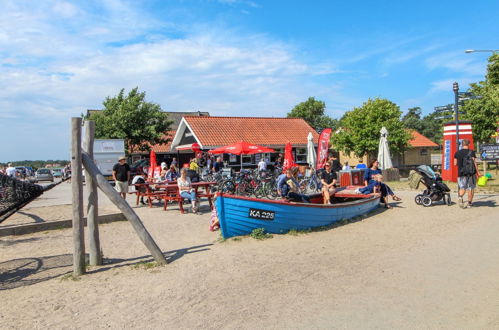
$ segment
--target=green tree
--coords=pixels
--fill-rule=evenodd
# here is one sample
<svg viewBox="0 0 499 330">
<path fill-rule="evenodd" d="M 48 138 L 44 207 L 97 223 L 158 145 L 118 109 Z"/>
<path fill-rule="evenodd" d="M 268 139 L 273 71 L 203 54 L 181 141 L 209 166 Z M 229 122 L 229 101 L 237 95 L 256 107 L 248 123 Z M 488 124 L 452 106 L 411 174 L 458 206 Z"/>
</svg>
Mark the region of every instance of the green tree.
<svg viewBox="0 0 499 330">
<path fill-rule="evenodd" d="M 419 134 L 420 133 L 434 142 L 440 145 L 442 144 L 443 132 L 443 124 L 446 120 L 441 118 L 442 114 L 437 113 L 433 112 L 422 118 L 421 123 L 421 130 L 419 130 Z"/>
<path fill-rule="evenodd" d="M 465 113 L 462 118 L 473 122 L 473 132 L 474 140 L 481 143 L 491 142 L 491 137 L 497 129 L 499 120 L 499 54 L 495 54 L 490 57 L 485 81 L 470 84 L 470 89 L 467 91 L 478 97 L 465 101 L 462 109 Z"/>
<path fill-rule="evenodd" d="M 336 129 L 338 122 L 337 120 L 331 118 L 325 114 L 325 102 L 317 100 L 313 97 L 309 97 L 307 101 L 300 103 L 293 108 L 287 115 L 288 118 L 303 118 L 312 127 L 317 131 L 319 131 L 325 128 L 331 128 Z"/>
<path fill-rule="evenodd" d="M 402 153 L 407 147 L 410 135 L 400 118 L 402 113 L 399 107 L 389 100 L 376 98 L 377 99 L 370 99 L 361 106 L 346 113 L 340 120 L 340 131 L 332 136 L 332 140 L 333 146 L 337 149 L 348 153 L 353 152 L 357 157 L 361 157 L 366 154 L 373 155 L 377 153 L 380 136 L 380 131 L 383 126 L 386 127 L 389 133 L 388 139 L 390 144 L 390 148 L 393 153 Z"/>
<path fill-rule="evenodd" d="M 95 120 L 95 134 L 96 138 L 109 139 L 124 139 L 128 153 L 131 149 L 145 151 L 149 150 L 151 145 L 166 143 L 169 141 L 165 138 L 165 134 L 169 129 L 171 123 L 159 105 L 145 101 L 145 92 L 138 92 L 138 86 L 129 92 L 125 97 L 124 88 L 114 97 L 107 97 L 103 103 L 104 108 L 101 112 L 93 113 L 85 119 Z"/>
<path fill-rule="evenodd" d="M 414 108 L 409 108 L 407 113 L 403 116 L 402 121 L 404 124 L 406 128 L 413 129 L 419 132 L 421 132 L 422 128 L 421 108 L 419 107 L 412 107 Z"/>
</svg>

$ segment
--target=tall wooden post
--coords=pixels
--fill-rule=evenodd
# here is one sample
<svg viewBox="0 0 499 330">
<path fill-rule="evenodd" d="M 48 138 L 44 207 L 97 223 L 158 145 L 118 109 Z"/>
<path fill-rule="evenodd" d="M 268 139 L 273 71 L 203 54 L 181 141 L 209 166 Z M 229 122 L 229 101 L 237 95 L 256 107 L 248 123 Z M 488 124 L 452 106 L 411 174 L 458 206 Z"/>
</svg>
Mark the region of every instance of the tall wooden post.
<svg viewBox="0 0 499 330">
<path fill-rule="evenodd" d="M 157 263 L 161 265 L 168 264 L 163 254 L 133 209 L 107 181 L 87 153 L 83 153 L 82 156 L 83 163 L 86 169 L 95 179 L 97 185 L 102 191 L 121 211 L 131 224 L 142 242 L 146 246 Z"/>
<path fill-rule="evenodd" d="M 102 258 L 100 250 L 100 246 L 98 222 L 98 197 L 97 186 L 95 180 L 88 170 L 85 170 L 85 176 L 87 196 L 87 226 L 89 234 L 89 264 L 93 266 L 98 265 L 102 265 Z M 83 146 L 84 151 L 88 154 L 92 161 L 94 160 L 93 154 L 95 127 L 95 121 L 84 121 L 85 132 Z"/>
<path fill-rule="evenodd" d="M 76 277 L 85 273 L 85 257 L 84 234 L 83 209 L 83 197 L 82 174 L 81 133 L 82 118 L 72 118 L 71 123 L 72 130 L 71 167 L 72 200 L 72 209 L 73 217 L 72 221 L 73 235 L 73 273 Z"/>
</svg>

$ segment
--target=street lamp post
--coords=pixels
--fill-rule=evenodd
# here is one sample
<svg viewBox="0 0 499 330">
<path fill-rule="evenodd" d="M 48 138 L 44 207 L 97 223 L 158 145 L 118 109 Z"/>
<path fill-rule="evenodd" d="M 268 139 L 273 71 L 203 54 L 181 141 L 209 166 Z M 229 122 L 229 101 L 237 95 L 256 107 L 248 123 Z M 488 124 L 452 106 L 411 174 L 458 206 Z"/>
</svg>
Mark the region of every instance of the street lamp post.
<svg viewBox="0 0 499 330">
<path fill-rule="evenodd" d="M 459 86 L 457 82 L 454 82 L 453 85 L 453 89 L 455 96 L 455 102 L 454 107 L 455 115 L 456 135 L 456 151 L 460 150 L 459 149 L 460 144 L 459 141 L 459 128 L 458 113 L 458 109 L 459 95 L 458 97 Z"/>
<path fill-rule="evenodd" d="M 483 52 L 491 52 L 495 54 L 495 53 L 499 52 L 499 49 L 491 50 L 479 50 L 469 49 L 464 51 L 466 52 L 465 53 Z"/>
</svg>

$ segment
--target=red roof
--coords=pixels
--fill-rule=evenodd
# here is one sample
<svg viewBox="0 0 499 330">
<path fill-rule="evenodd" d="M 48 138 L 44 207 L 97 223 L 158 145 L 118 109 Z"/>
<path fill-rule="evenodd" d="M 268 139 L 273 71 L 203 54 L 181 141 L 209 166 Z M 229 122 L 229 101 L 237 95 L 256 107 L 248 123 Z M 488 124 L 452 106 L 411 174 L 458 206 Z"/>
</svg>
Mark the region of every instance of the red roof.
<svg viewBox="0 0 499 330">
<path fill-rule="evenodd" d="M 204 148 L 210 148 L 223 146 L 242 141 L 265 146 L 284 146 L 288 141 L 295 145 L 307 145 L 307 137 L 309 132 L 312 132 L 314 143 L 317 143 L 319 135 L 306 121 L 300 118 L 276 118 L 254 117 L 208 117 L 186 116 L 184 118 L 192 131 Z"/>
<path fill-rule="evenodd" d="M 409 144 L 413 147 L 438 147 L 438 144 L 435 143 L 423 135 L 418 132 L 414 130 L 410 130 L 411 136 L 412 134 L 412 138 L 413 139 L 409 140 Z"/>
</svg>

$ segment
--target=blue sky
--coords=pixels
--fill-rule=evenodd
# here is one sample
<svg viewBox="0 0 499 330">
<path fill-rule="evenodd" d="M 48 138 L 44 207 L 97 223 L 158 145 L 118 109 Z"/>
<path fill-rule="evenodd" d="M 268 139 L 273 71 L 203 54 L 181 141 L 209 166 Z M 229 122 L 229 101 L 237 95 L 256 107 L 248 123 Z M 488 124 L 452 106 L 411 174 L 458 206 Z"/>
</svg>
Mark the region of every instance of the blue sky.
<svg viewBox="0 0 499 330">
<path fill-rule="evenodd" d="M 61 1 L 1 0 L 0 7 L 0 161 L 31 159 L 69 159 L 69 119 L 91 109 L 100 108 L 105 97 L 116 95 L 122 87 L 128 90 L 136 86 L 147 94 L 147 100 L 160 104 L 165 111 L 209 111 L 212 115 L 257 116 L 284 116 L 295 105 L 311 96 L 326 102 L 328 114 L 334 118 L 374 97 L 388 98 L 406 111 L 409 107 L 420 106 L 426 115 L 436 106 L 453 102 L 452 82 L 457 81 L 464 91 L 469 83 L 483 79 L 486 68 L 488 53 L 465 54 L 464 49 L 499 49 L 499 1 L 334 1 L 184 0 L 109 0 Z"/>
</svg>

